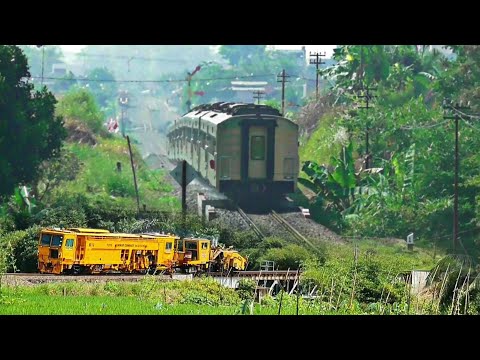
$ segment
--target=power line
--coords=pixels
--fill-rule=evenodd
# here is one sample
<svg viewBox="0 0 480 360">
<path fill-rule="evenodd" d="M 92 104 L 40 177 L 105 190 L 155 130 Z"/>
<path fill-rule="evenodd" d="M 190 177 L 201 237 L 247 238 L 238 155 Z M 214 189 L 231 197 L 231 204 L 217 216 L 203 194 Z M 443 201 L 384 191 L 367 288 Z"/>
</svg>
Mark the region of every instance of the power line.
<svg viewBox="0 0 480 360">
<path fill-rule="evenodd" d="M 450 109 L 461 115 L 466 116 L 470 118 L 476 119 L 480 119 L 480 115 L 476 115 L 470 114 L 465 113 L 456 108 L 452 108 Z"/>
<path fill-rule="evenodd" d="M 126 60 L 132 58 L 136 60 L 149 61 L 154 61 L 178 63 L 181 62 L 185 63 L 188 61 L 184 59 L 157 58 L 151 57 L 120 55 L 108 55 L 88 53 L 65 51 L 62 50 L 61 53 L 64 54 L 68 54 L 77 56 L 82 57 L 101 57 L 99 58 Z"/>
<path fill-rule="evenodd" d="M 448 120 L 438 123 L 424 125 L 416 126 L 403 126 L 398 129 L 402 130 L 410 130 L 423 129 L 432 128 L 443 125 L 449 122 L 449 120 Z"/>
<path fill-rule="evenodd" d="M 44 77 L 44 79 L 52 80 L 71 81 L 101 82 L 124 83 L 159 83 L 182 82 L 188 82 L 188 79 L 177 79 L 155 80 L 128 80 L 106 79 L 99 79 L 77 78 L 70 78 L 48 77 Z M 246 78 L 255 78 L 272 76 L 276 74 L 265 74 L 263 75 L 252 75 L 231 77 L 217 78 L 201 78 L 193 80 L 195 81 L 206 81 L 229 80 L 234 80 Z"/>
<path fill-rule="evenodd" d="M 480 131 L 480 128 L 476 127 L 466 120 L 467 119 L 461 118 L 464 122 L 464 124 L 465 124 L 471 128 L 477 131 Z"/>
</svg>

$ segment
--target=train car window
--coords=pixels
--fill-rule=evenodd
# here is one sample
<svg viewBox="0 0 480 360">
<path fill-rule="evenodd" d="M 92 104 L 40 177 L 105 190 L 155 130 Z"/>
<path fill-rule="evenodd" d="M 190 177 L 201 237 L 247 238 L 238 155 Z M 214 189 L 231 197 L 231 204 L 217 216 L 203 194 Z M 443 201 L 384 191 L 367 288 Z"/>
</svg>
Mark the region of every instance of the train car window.
<svg viewBox="0 0 480 360">
<path fill-rule="evenodd" d="M 67 239 L 66 242 L 65 246 L 69 248 L 72 248 L 74 244 L 74 240 L 72 239 Z"/>
<path fill-rule="evenodd" d="M 62 244 L 63 236 L 59 235 L 53 235 L 52 237 L 51 246 L 60 246 Z"/>
<path fill-rule="evenodd" d="M 170 250 L 171 250 L 173 246 L 172 247 L 172 242 L 166 242 L 166 244 L 165 249 L 169 251 Z"/>
<path fill-rule="evenodd" d="M 252 136 L 251 139 L 251 160 L 265 160 L 265 136 Z"/>
<path fill-rule="evenodd" d="M 50 244 L 51 239 L 51 235 L 49 234 L 42 234 L 41 243 L 41 245 L 45 245 L 49 246 Z"/>
<path fill-rule="evenodd" d="M 202 250 L 207 250 L 208 248 L 208 243 L 206 242 L 202 242 Z"/>
</svg>

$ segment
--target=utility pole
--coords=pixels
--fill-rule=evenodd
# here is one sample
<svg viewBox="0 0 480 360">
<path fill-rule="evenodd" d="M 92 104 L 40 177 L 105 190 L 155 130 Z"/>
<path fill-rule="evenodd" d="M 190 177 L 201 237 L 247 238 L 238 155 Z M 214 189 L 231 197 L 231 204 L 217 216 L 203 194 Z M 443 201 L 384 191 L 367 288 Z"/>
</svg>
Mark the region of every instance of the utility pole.
<svg viewBox="0 0 480 360">
<path fill-rule="evenodd" d="M 44 67 L 45 49 L 44 45 L 37 45 L 36 44 L 37 48 L 42 48 L 42 59 L 41 76 L 41 87 L 43 87 L 44 73 Z"/>
<path fill-rule="evenodd" d="M 277 82 L 281 82 L 282 84 L 282 117 L 285 113 L 285 83 L 289 81 L 285 79 L 288 77 L 290 77 L 288 74 L 287 76 L 284 68 L 281 74 L 276 77 L 278 77 Z"/>
<path fill-rule="evenodd" d="M 191 108 L 191 83 L 192 75 L 188 72 L 187 78 L 188 84 L 188 99 L 186 103 L 187 107 L 187 111 L 190 112 Z"/>
<path fill-rule="evenodd" d="M 299 306 L 300 288 L 300 263 L 298 268 L 296 276 L 297 280 L 297 286 L 296 291 L 297 289 L 296 296 L 296 314 L 298 317 L 299 311 Z"/>
<path fill-rule="evenodd" d="M 128 71 L 126 72 L 130 72 L 130 62 L 134 59 L 136 58 L 132 56 L 133 57 L 130 57 L 127 61 L 127 65 Z"/>
<path fill-rule="evenodd" d="M 310 63 L 312 65 L 316 65 L 316 100 L 318 100 L 319 96 L 319 65 L 323 64 L 325 63 L 321 61 L 320 57 L 322 57 L 326 56 L 326 55 L 325 51 L 323 54 L 318 52 L 313 52 L 315 53 L 310 52 L 310 58 L 311 56 Z"/>
<path fill-rule="evenodd" d="M 358 108 L 362 109 L 366 109 L 367 111 L 367 118 L 368 116 L 368 110 L 371 108 L 370 103 L 376 96 L 371 94 L 370 91 L 374 91 L 377 89 L 375 88 L 369 88 L 368 85 L 365 89 L 365 91 L 364 95 L 360 95 L 359 97 L 365 99 L 366 105 Z M 369 167 L 369 160 L 370 156 L 369 151 L 369 129 L 368 124 L 367 122 L 366 129 L 366 143 L 365 164 L 365 168 L 368 169 Z M 367 121 L 368 123 L 368 118 Z"/>
<path fill-rule="evenodd" d="M 43 88 L 44 72 L 44 66 L 45 52 L 45 48 L 46 47 L 42 46 L 42 64 L 41 81 L 41 85 Z"/>
<path fill-rule="evenodd" d="M 126 136 L 127 140 L 129 151 L 130 156 L 131 164 L 134 180 L 134 184 L 136 193 L 136 197 L 137 203 L 138 213 L 140 213 L 140 206 L 138 188 L 137 183 L 135 170 L 134 166 L 133 157 L 129 136 Z"/>
<path fill-rule="evenodd" d="M 125 137 L 125 121 L 124 119 L 125 115 L 125 111 L 128 105 L 128 92 L 126 91 L 122 91 L 120 94 L 119 98 L 119 102 L 121 109 L 121 119 L 120 124 L 121 128 L 122 136 Z"/>
<path fill-rule="evenodd" d="M 462 106 L 462 104 L 448 104 L 444 101 L 443 109 L 450 109 L 455 111 L 455 114 L 452 116 L 444 116 L 444 119 L 451 119 L 455 120 L 455 161 L 454 192 L 454 214 L 453 245 L 453 249 L 455 253 L 459 242 L 458 233 L 459 235 L 459 225 L 458 202 L 458 189 L 459 167 L 459 121 L 460 117 L 458 112 L 462 110 L 467 110 L 471 108 L 468 106 Z"/>
<path fill-rule="evenodd" d="M 187 162 L 186 160 L 182 160 L 182 179 L 181 183 L 182 193 L 182 215 L 183 225 L 185 229 L 186 214 L 187 210 L 186 197 L 186 191 L 187 183 L 186 179 L 187 167 Z"/>
<path fill-rule="evenodd" d="M 258 100 L 258 106 L 260 103 L 260 101 L 262 97 L 265 93 L 264 91 L 257 90 L 253 92 L 254 94 L 253 98 Z"/>
<path fill-rule="evenodd" d="M 191 100 L 192 97 L 191 84 L 192 77 L 199 71 L 201 70 L 201 66 L 199 64 L 192 73 L 188 72 L 187 73 L 187 77 L 186 79 L 188 83 L 188 99 L 186 103 L 188 112 L 190 112 L 192 103 Z"/>
</svg>

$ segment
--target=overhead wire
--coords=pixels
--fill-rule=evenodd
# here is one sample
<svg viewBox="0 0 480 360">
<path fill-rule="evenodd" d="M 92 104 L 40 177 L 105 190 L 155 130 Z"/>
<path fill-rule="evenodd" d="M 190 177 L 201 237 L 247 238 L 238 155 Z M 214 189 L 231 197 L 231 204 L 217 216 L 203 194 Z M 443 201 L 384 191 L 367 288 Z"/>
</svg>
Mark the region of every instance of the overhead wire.
<svg viewBox="0 0 480 360">
<path fill-rule="evenodd" d="M 107 79 L 100 79 L 78 78 L 71 78 L 49 77 L 43 77 L 43 79 L 50 80 L 73 81 L 96 82 L 101 82 L 124 83 L 158 83 L 181 82 L 188 82 L 188 79 L 176 79 L 154 80 L 129 80 Z M 272 73 L 272 74 L 252 75 L 229 77 L 207 78 L 197 78 L 191 81 L 206 81 L 229 80 L 234 80 L 243 79 L 264 77 L 276 75 Z"/>
<path fill-rule="evenodd" d="M 445 120 L 445 121 L 438 123 L 429 124 L 425 125 L 415 126 L 403 126 L 398 129 L 405 130 L 410 130 L 421 129 L 432 128 L 443 125 L 449 122 L 449 120 Z"/>
</svg>

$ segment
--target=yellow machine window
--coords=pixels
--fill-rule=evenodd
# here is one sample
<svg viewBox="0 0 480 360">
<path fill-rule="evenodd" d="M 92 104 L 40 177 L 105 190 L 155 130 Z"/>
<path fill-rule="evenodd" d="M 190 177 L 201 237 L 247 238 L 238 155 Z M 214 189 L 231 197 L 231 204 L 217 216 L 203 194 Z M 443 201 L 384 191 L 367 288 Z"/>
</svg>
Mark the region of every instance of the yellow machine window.
<svg viewBox="0 0 480 360">
<path fill-rule="evenodd" d="M 173 247 L 171 242 L 166 242 L 166 246 L 165 249 L 167 250 L 171 250 L 172 248 Z"/>
<path fill-rule="evenodd" d="M 72 239 L 67 239 L 66 242 L 66 247 L 71 248 L 72 248 L 74 244 L 74 240 Z"/>
<path fill-rule="evenodd" d="M 265 136 L 252 136 L 251 139 L 251 160 L 265 160 Z"/>
<path fill-rule="evenodd" d="M 202 245 L 202 250 L 207 250 L 208 248 L 208 243 L 207 242 L 203 242 Z"/>
<path fill-rule="evenodd" d="M 50 245 L 51 235 L 49 234 L 42 234 L 41 243 L 41 245 L 44 245 L 49 246 Z"/>
<path fill-rule="evenodd" d="M 177 242 L 177 250 L 179 251 L 183 251 L 183 241 L 179 240 Z"/>
<path fill-rule="evenodd" d="M 57 235 L 53 235 L 52 237 L 51 246 L 60 246 L 62 244 L 63 236 Z"/>
<path fill-rule="evenodd" d="M 186 242 L 186 249 L 191 250 L 196 250 L 197 248 L 197 243 L 195 242 Z"/>
</svg>

